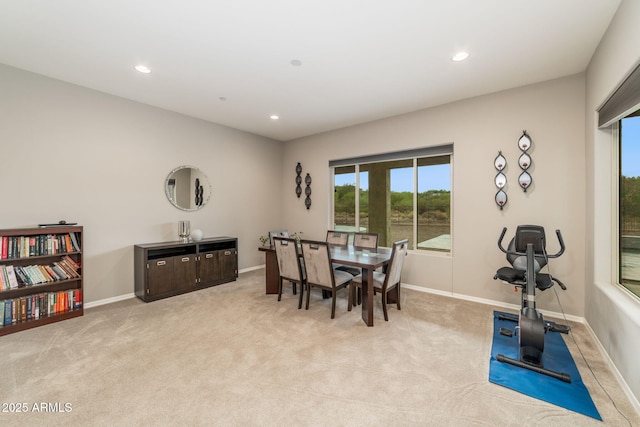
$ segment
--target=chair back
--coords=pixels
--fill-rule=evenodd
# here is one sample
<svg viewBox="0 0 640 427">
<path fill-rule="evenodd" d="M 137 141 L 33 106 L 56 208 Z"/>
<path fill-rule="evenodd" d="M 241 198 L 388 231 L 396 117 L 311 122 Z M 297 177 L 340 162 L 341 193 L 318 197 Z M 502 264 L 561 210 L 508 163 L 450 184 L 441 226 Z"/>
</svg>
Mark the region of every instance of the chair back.
<svg viewBox="0 0 640 427">
<path fill-rule="evenodd" d="M 331 288 L 335 287 L 335 282 L 328 243 L 317 241 L 304 240 L 300 242 L 307 275 L 307 283 L 317 285 Z"/>
<path fill-rule="evenodd" d="M 398 241 L 393 244 L 391 259 L 388 267 L 383 286 L 383 290 L 388 286 L 392 286 L 400 282 L 402 269 L 404 264 L 404 262 L 408 249 L 408 239 L 403 239 L 405 240 Z"/>
<path fill-rule="evenodd" d="M 270 230 L 272 231 L 269 231 L 270 247 L 274 247 L 274 237 L 283 237 L 288 238 L 289 234 L 288 230 Z"/>
<path fill-rule="evenodd" d="M 280 237 L 273 237 L 277 261 L 279 266 L 280 276 L 286 279 L 302 283 L 303 279 L 303 275 L 302 268 L 300 263 L 299 250 L 295 239 Z"/>
<path fill-rule="evenodd" d="M 360 233 L 358 232 L 354 234 L 354 246 L 359 248 L 370 249 L 376 250 L 378 246 L 378 233 Z"/>
<path fill-rule="evenodd" d="M 346 246 L 348 245 L 349 233 L 347 232 L 331 230 L 328 230 L 327 233 L 326 241 L 328 244 Z"/>
</svg>

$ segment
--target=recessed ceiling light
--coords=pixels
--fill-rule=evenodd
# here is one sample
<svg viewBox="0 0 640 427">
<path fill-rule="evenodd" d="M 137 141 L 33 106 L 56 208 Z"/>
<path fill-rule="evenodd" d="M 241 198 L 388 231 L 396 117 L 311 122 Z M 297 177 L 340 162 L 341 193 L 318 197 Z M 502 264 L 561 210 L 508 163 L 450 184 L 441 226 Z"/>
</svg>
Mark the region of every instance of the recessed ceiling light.
<svg viewBox="0 0 640 427">
<path fill-rule="evenodd" d="M 137 71 L 144 74 L 148 74 L 151 73 L 151 69 L 144 65 L 138 65 L 134 67 Z"/>
<path fill-rule="evenodd" d="M 452 58 L 453 61 L 457 62 L 462 61 L 468 58 L 470 53 L 463 51 L 456 53 Z"/>
<path fill-rule="evenodd" d="M 298 59 L 294 59 L 290 62 L 292 66 L 294 66 L 298 67 L 302 65 L 302 62 Z"/>
<path fill-rule="evenodd" d="M 281 117 L 277 116 L 279 115 L 274 114 L 270 115 L 270 119 L 275 120 L 277 120 Z"/>
</svg>

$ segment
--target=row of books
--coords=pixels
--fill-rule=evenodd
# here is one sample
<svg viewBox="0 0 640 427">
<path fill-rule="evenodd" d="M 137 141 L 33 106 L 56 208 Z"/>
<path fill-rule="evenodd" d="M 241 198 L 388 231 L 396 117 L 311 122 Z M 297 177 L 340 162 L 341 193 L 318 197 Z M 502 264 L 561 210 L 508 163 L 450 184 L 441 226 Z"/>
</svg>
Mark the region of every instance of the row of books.
<svg viewBox="0 0 640 427">
<path fill-rule="evenodd" d="M 2 325 L 6 326 L 22 322 L 30 321 L 82 308 L 82 290 L 76 289 L 65 291 L 36 294 L 19 298 L 0 301 L 0 306 Z"/>
<path fill-rule="evenodd" d="M 60 260 L 47 265 L 31 265 L 27 266 L 5 265 L 0 265 L 0 290 L 4 290 L 13 289 L 21 287 L 66 280 L 80 277 L 80 266 L 74 259 L 65 254 Z"/>
<path fill-rule="evenodd" d="M 79 234 L 75 232 L 60 234 L 48 234 L 25 236 L 0 236 L 1 242 L 0 259 L 5 259 L 24 258 L 32 256 L 52 255 L 61 253 L 80 252 L 80 247 L 79 243 L 80 241 Z"/>
</svg>

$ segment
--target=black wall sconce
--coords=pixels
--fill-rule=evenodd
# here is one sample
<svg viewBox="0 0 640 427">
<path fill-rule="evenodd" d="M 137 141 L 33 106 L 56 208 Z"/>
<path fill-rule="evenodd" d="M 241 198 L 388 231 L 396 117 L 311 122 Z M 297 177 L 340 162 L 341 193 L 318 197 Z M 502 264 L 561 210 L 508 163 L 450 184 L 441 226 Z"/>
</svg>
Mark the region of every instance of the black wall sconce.
<svg viewBox="0 0 640 427">
<path fill-rule="evenodd" d="M 518 141 L 518 146 L 522 152 L 518 162 L 523 172 L 520 175 L 518 179 L 519 184 L 525 193 L 532 183 L 532 177 L 527 171 L 530 167 L 532 163 L 532 160 L 530 156 L 527 152 L 530 148 L 532 144 L 532 140 L 525 130 L 523 130 L 523 134 Z"/>
<path fill-rule="evenodd" d="M 494 182 L 498 190 L 495 196 L 495 202 L 500 207 L 501 211 L 507 203 L 508 199 L 507 195 L 504 189 L 507 183 L 507 179 L 503 171 L 506 167 L 506 158 L 502 154 L 500 150 L 498 156 L 494 160 L 494 167 L 498 172 L 494 179 Z"/>
<path fill-rule="evenodd" d="M 298 198 L 300 198 L 300 197 L 302 193 L 302 186 L 301 188 L 302 180 L 301 174 L 302 172 L 302 168 L 300 163 L 298 162 L 295 169 L 296 173 L 296 179 L 295 177 L 296 186 L 295 191 Z"/>
<path fill-rule="evenodd" d="M 306 198 L 305 199 L 305 205 L 308 210 L 312 204 L 310 196 L 312 191 L 311 190 L 311 186 L 310 186 L 312 181 L 311 177 L 309 173 L 307 173 L 305 178 L 305 182 L 306 186 L 305 191 Z"/>
</svg>

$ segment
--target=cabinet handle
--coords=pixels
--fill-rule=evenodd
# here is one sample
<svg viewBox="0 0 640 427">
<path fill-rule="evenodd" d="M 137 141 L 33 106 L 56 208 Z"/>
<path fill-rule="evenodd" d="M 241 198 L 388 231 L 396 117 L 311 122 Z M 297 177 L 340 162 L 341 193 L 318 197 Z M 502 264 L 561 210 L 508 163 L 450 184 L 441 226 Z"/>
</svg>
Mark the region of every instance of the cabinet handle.
<svg viewBox="0 0 640 427">
<path fill-rule="evenodd" d="M 190 260 L 190 258 L 188 257 L 184 257 L 180 260 L 183 262 L 189 262 Z"/>
<path fill-rule="evenodd" d="M 231 251 L 225 251 L 224 254 L 226 256 L 231 255 Z"/>
<path fill-rule="evenodd" d="M 207 259 L 212 258 L 213 258 L 213 254 L 211 253 L 209 253 L 205 256 Z"/>
<path fill-rule="evenodd" d="M 161 266 L 166 265 L 166 261 L 158 261 L 157 264 L 157 266 Z"/>
</svg>

